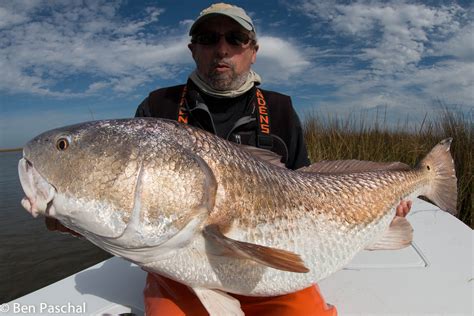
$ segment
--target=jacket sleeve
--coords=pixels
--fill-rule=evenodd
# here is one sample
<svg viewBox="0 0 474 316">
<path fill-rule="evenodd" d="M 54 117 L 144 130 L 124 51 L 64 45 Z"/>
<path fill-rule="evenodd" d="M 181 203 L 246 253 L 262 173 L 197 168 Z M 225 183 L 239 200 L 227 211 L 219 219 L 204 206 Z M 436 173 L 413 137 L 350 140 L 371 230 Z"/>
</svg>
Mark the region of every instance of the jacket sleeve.
<svg viewBox="0 0 474 316">
<path fill-rule="evenodd" d="M 137 109 L 135 115 L 135 117 L 150 117 L 152 116 L 150 111 L 149 100 L 147 96 L 140 104 Z"/>
</svg>

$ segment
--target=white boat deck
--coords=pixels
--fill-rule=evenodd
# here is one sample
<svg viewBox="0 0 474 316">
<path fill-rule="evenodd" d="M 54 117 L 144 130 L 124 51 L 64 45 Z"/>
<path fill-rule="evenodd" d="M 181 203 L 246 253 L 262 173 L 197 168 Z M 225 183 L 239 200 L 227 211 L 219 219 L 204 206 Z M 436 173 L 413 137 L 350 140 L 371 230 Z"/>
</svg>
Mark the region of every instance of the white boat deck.
<svg viewBox="0 0 474 316">
<path fill-rule="evenodd" d="M 397 251 L 364 251 L 357 256 L 346 269 L 339 271 L 320 283 L 321 290 L 328 303 L 336 305 L 340 315 L 474 315 L 473 272 L 473 230 L 454 217 L 421 200 L 415 201 L 408 219 L 414 228 L 414 243 L 411 247 Z M 112 258 L 44 288 L 1 306 L 2 315 L 35 314 L 49 314 L 64 315 L 84 314 L 91 315 L 114 315 L 125 313 L 143 314 L 143 291 L 146 273 L 138 267 L 118 258 Z"/>
</svg>

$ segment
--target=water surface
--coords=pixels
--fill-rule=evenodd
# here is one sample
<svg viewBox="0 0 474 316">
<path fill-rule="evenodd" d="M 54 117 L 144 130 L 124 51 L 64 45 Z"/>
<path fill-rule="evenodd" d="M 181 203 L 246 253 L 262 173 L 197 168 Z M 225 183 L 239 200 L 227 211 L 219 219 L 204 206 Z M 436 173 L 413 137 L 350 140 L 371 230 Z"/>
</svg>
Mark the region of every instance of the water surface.
<svg viewBox="0 0 474 316">
<path fill-rule="evenodd" d="M 68 276 L 106 259 L 111 256 L 89 242 L 66 234 L 47 231 L 43 217 L 34 218 L 21 206 L 20 202 L 24 195 L 19 180 L 17 168 L 18 162 L 21 157 L 21 152 L 0 153 L 0 303 L 7 302 L 62 279 Z"/>
</svg>

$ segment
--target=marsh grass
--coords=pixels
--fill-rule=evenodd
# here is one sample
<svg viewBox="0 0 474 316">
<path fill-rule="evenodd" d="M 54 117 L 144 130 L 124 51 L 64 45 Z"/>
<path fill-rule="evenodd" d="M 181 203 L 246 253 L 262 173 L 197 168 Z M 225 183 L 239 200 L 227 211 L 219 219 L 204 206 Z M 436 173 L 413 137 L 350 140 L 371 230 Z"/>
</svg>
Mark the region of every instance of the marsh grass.
<svg viewBox="0 0 474 316">
<path fill-rule="evenodd" d="M 474 131 L 473 118 L 462 113 L 445 109 L 434 119 L 429 119 L 427 114 L 423 121 L 416 126 L 400 122 L 394 126 L 388 126 L 386 119 L 386 114 L 379 115 L 369 122 L 363 115 L 359 117 L 349 116 L 344 118 L 336 117 L 326 117 L 314 114 L 307 115 L 303 125 L 304 134 L 311 161 L 347 159 L 353 159 L 377 161 L 400 161 L 413 166 L 421 159 L 442 139 L 452 137 L 453 141 L 451 148 L 458 180 L 458 204 L 459 218 L 473 229 L 473 197 Z"/>
</svg>

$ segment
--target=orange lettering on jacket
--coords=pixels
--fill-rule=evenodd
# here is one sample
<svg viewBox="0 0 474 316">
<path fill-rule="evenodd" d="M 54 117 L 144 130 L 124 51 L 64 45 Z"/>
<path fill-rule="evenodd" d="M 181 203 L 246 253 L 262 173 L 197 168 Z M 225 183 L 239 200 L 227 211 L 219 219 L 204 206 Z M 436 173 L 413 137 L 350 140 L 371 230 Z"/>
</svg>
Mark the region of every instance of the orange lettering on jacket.
<svg viewBox="0 0 474 316">
<path fill-rule="evenodd" d="M 178 122 L 186 124 L 188 124 L 188 119 L 186 111 L 185 113 L 180 107 L 178 115 Z"/>
<path fill-rule="evenodd" d="M 184 86 L 181 96 L 179 106 L 180 106 L 178 114 L 178 122 L 186 124 L 188 124 L 188 115 L 186 111 L 184 110 L 184 106 L 186 99 L 187 86 Z"/>
<path fill-rule="evenodd" d="M 269 134 L 270 132 L 269 125 L 263 124 L 259 125 L 261 126 L 261 129 L 262 133 Z"/>
<path fill-rule="evenodd" d="M 262 93 L 258 88 L 256 92 L 256 94 L 259 114 L 260 120 L 259 118 L 260 129 L 262 133 L 266 134 L 270 134 L 270 128 L 269 123 L 268 110 L 266 102 Z"/>
</svg>

